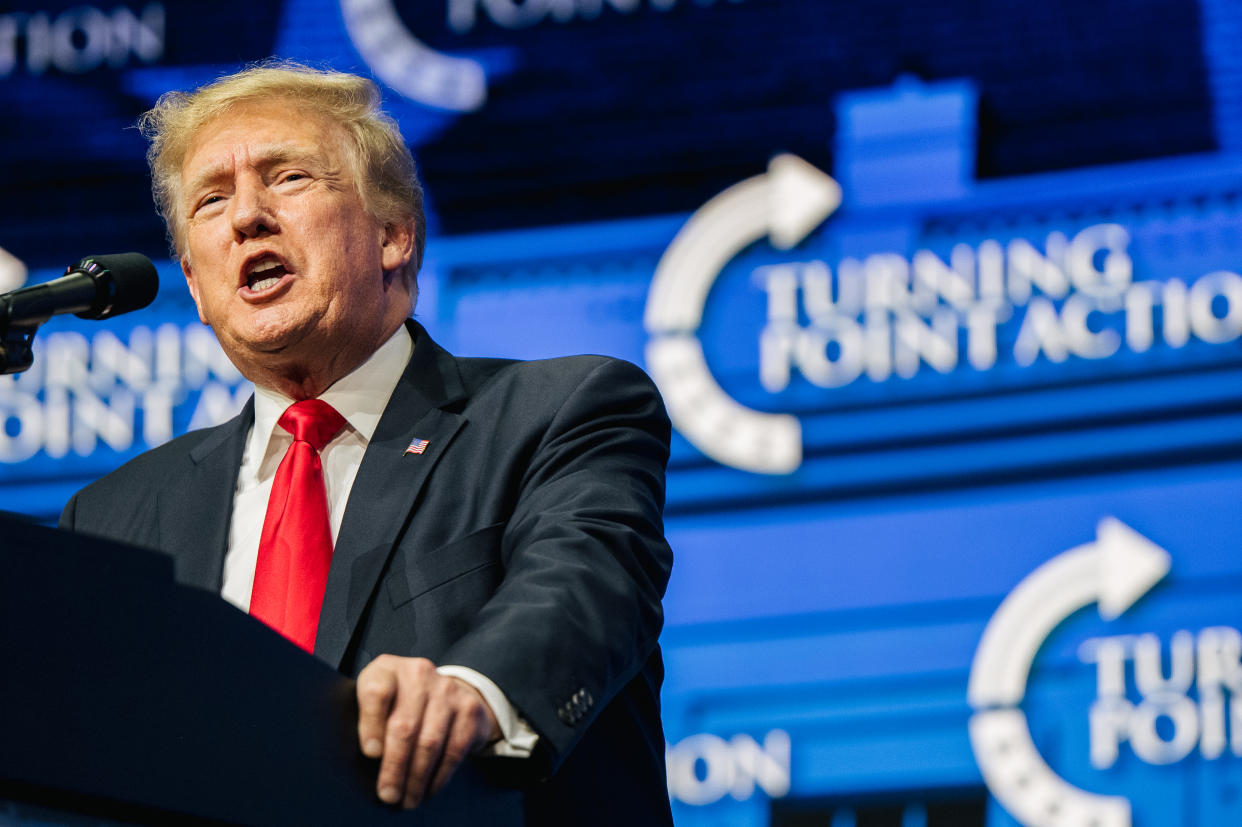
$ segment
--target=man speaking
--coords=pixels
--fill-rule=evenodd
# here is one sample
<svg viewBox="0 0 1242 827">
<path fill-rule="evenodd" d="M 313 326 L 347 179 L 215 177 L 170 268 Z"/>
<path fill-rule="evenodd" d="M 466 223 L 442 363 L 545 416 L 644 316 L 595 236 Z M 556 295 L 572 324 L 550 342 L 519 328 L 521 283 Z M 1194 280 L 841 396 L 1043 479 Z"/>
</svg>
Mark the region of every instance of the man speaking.
<svg viewBox="0 0 1242 827">
<path fill-rule="evenodd" d="M 529 362 L 453 357 L 411 319 L 425 235 L 422 195 L 409 151 L 368 79 L 289 64 L 267 64 L 221 79 L 190 94 L 168 93 L 142 118 L 155 196 L 201 319 L 257 393 L 238 417 L 216 428 L 193 432 L 145 454 L 77 494 L 64 509 L 62 527 L 162 550 L 174 557 L 178 580 L 212 590 L 357 681 L 359 749 L 380 761 L 375 793 L 385 802 L 413 808 L 444 786 L 468 755 L 521 768 L 524 820 L 530 824 L 669 824 L 659 712 L 661 601 L 672 563 L 661 525 L 669 426 L 659 396 L 645 374 L 630 364 L 597 356 Z"/>
</svg>

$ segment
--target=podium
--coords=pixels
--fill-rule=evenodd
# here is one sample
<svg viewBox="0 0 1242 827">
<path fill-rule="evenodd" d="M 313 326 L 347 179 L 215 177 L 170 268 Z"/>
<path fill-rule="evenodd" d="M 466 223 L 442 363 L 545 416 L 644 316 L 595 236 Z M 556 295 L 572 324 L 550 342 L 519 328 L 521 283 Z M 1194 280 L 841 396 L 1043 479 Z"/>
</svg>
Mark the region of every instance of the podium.
<svg viewBox="0 0 1242 827">
<path fill-rule="evenodd" d="M 122 824 L 360 825 L 398 823 L 407 825 L 464 823 L 457 808 L 469 800 L 480 823 L 520 823 L 520 793 L 496 788 L 466 764 L 440 794 L 415 811 L 399 811 L 380 802 L 374 793 L 378 762 L 364 757 L 357 746 L 354 683 L 214 595 L 174 583 L 172 560 L 160 554 L 0 517 L 0 803 L 0 824 L 23 823 L 23 807 L 39 814 L 29 823 L 98 824 L 100 819 Z"/>
</svg>

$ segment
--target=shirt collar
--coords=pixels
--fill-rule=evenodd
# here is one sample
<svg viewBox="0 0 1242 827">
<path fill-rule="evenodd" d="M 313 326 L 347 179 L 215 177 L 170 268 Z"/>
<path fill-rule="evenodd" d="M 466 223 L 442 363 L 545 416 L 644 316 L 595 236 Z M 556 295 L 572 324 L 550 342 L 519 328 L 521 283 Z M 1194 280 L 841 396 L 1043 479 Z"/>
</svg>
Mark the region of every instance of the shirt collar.
<svg viewBox="0 0 1242 827">
<path fill-rule="evenodd" d="M 344 417 L 350 428 L 361 436 L 365 443 L 369 443 L 392 394 L 411 357 L 413 350 L 413 339 L 403 325 L 374 353 L 361 365 L 332 385 L 318 397 L 332 406 Z M 266 447 L 277 427 L 277 421 L 294 400 L 273 389 L 255 386 L 255 417 L 252 435 Z"/>
</svg>

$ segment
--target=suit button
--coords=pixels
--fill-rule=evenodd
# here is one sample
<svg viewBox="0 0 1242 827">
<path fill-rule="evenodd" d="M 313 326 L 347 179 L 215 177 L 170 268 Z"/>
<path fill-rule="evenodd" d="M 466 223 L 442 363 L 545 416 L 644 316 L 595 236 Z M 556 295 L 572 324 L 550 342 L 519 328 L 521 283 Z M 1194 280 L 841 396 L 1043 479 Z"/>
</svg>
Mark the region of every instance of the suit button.
<svg viewBox="0 0 1242 827">
<path fill-rule="evenodd" d="M 558 709 L 558 717 L 565 725 L 573 727 L 576 723 L 576 719 L 572 710 L 566 705 Z"/>
</svg>

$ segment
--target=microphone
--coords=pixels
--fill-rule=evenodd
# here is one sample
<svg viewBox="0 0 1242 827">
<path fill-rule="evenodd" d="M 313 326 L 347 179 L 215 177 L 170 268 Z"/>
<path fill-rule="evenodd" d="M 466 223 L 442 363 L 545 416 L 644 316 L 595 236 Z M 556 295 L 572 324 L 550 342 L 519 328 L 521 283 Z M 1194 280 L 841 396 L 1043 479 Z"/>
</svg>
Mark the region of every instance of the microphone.
<svg viewBox="0 0 1242 827">
<path fill-rule="evenodd" d="M 82 318 L 100 320 L 145 307 L 153 301 L 158 291 L 158 275 L 151 261 L 137 252 L 107 255 L 89 256 L 68 267 L 64 276 L 42 284 L 26 287 L 0 295 L 0 321 L 10 327 L 43 324 L 54 314 L 73 313 Z"/>
<path fill-rule="evenodd" d="M 158 293 L 158 274 L 151 260 L 137 252 L 120 254 L 89 256 L 68 267 L 64 276 L 42 284 L 22 288 L 0 295 L 0 373 L 17 373 L 30 367 L 33 357 L 30 347 L 36 329 L 53 315 L 72 312 L 81 318 L 99 320 L 147 307 Z"/>
</svg>

